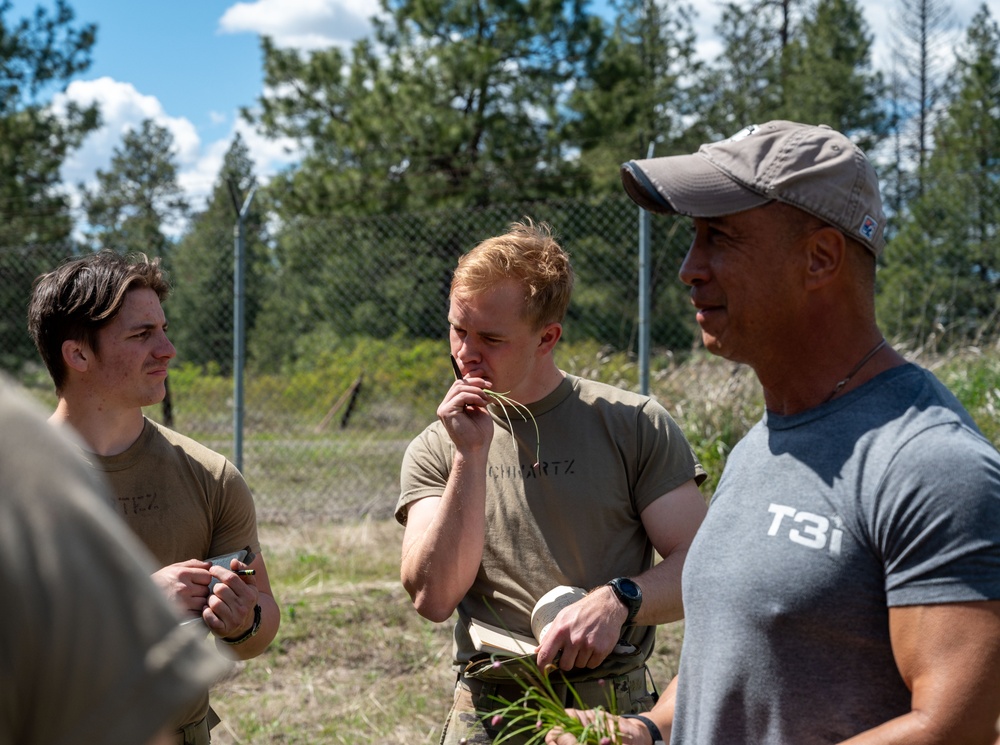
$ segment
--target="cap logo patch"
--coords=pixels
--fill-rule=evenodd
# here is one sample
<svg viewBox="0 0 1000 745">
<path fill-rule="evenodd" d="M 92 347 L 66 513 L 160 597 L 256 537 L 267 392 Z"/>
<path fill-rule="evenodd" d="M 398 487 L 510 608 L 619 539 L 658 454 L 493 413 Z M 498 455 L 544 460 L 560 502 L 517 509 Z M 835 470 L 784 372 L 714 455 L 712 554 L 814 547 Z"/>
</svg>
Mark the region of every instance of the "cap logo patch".
<svg viewBox="0 0 1000 745">
<path fill-rule="evenodd" d="M 759 129 L 758 125 L 754 124 L 746 127 L 729 138 L 729 142 L 737 142 L 752 134 Z"/>
<path fill-rule="evenodd" d="M 859 230 L 860 234 L 870 241 L 874 239 L 874 236 L 878 226 L 878 222 L 870 216 L 866 215 Z"/>
</svg>

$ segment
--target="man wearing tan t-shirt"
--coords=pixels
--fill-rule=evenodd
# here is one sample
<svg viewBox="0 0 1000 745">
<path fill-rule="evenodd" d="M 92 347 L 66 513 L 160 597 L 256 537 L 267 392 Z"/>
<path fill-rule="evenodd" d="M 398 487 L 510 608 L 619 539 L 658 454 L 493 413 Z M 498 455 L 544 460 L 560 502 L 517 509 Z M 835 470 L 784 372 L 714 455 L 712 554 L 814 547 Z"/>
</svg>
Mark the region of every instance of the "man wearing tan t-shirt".
<svg viewBox="0 0 1000 745">
<path fill-rule="evenodd" d="M 529 614 L 539 599 L 561 584 L 585 589 L 589 594 L 559 612 L 537 649 L 537 666 L 557 665 L 585 702 L 600 705 L 612 689 L 622 711 L 645 711 L 652 705 L 645 662 L 652 649 L 655 625 L 681 618 L 680 574 L 685 553 L 706 511 L 697 483 L 705 476 L 680 428 L 657 401 L 625 390 L 564 373 L 553 359 L 574 280 L 569 258 L 544 225 L 513 225 L 509 234 L 486 240 L 461 259 L 452 282 L 448 320 L 456 377 L 437 410 L 438 418 L 411 443 L 404 458 L 396 517 L 403 525 L 401 578 L 419 613 L 432 621 L 447 621 L 457 609 L 453 663 L 458 674 L 454 703 L 441 742 L 447 745 L 491 743 L 500 733 L 485 714 L 498 706 L 495 698 L 516 699 L 522 690 L 471 638 L 470 622 L 485 622 L 519 634 L 531 634 Z M 487 392 L 504 393 L 531 412 L 530 420 L 509 403 L 506 414 Z M 655 550 L 664 560 L 653 566 Z"/>
<path fill-rule="evenodd" d="M 272 594 L 258 539 L 254 502 L 241 473 L 224 457 L 144 417 L 142 407 L 159 403 L 164 397 L 168 366 L 176 351 L 166 336 L 167 324 L 161 304 L 170 290 L 157 262 L 140 254 L 126 258 L 110 250 L 67 262 L 37 279 L 28 313 L 29 329 L 55 384 L 58 401 L 51 423 L 70 426 L 83 438 L 85 459 L 109 481 L 119 514 L 153 554 L 160 568 L 151 577 L 184 614 L 204 625 L 215 637 L 219 649 L 239 659 L 249 659 L 263 652 L 278 631 L 280 612 Z M 210 741 L 210 728 L 216 721 L 205 697 L 176 723 L 175 743 L 202 745 Z M 205 560 L 235 554 L 216 566 Z M 236 574 L 249 568 L 253 575 Z"/>
</svg>

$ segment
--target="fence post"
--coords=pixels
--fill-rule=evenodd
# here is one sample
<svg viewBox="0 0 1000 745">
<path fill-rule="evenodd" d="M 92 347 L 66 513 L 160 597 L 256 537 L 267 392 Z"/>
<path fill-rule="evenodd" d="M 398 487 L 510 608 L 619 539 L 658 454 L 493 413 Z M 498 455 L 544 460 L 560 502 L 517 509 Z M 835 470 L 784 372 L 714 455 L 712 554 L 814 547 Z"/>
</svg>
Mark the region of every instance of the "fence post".
<svg viewBox="0 0 1000 745">
<path fill-rule="evenodd" d="M 235 190 L 230 183 L 230 191 L 237 214 L 237 221 L 234 227 L 234 293 L 233 316 L 234 343 L 233 348 L 234 409 L 233 431 L 233 461 L 236 468 L 242 472 L 243 466 L 244 378 L 245 354 L 244 292 L 245 281 L 244 221 L 257 187 L 252 187 L 241 208 L 237 199 Z"/>
<path fill-rule="evenodd" d="M 651 303 L 650 294 L 650 216 L 649 212 L 639 207 L 639 249 L 638 272 L 639 276 L 638 295 L 639 306 L 638 311 L 638 336 L 639 388 L 642 395 L 649 395 L 650 357 L 650 323 L 649 316 Z M 654 143 L 650 141 L 646 158 L 653 158 Z"/>
</svg>

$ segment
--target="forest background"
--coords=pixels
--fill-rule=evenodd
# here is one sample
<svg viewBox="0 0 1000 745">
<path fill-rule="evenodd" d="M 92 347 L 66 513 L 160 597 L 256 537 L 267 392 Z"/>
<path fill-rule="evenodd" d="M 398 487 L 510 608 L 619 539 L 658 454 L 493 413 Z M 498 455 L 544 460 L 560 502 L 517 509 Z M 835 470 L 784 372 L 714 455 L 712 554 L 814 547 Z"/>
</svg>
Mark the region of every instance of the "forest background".
<svg viewBox="0 0 1000 745">
<path fill-rule="evenodd" d="M 855 0 L 748 0 L 724 4 L 717 30 L 721 51 L 714 60 L 696 57 L 691 4 L 645 0 L 615 0 L 597 12 L 583 0 L 384 0 L 372 34 L 351 46 L 300 52 L 261 38 L 265 87 L 244 116 L 261 136 L 295 142 L 301 159 L 263 184 L 244 140 L 234 137 L 205 207 L 193 210 L 177 180 L 176 145 L 169 131 L 151 119 L 126 132 L 76 209 L 59 169 L 102 120 L 97 106 L 53 107 L 52 98 L 88 68 L 98 35 L 62 0 L 22 18 L 0 0 L 0 365 L 49 405 L 54 394 L 24 328 L 32 279 L 67 257 L 103 247 L 160 256 L 175 284 L 166 308 L 177 353 L 166 404 L 147 412 L 236 459 L 255 493 L 272 572 L 286 615 L 274 649 L 225 684 L 218 698 L 234 741 L 430 742 L 447 705 L 448 630 L 417 618 L 398 584 L 398 530 L 392 520 L 402 450 L 430 419 L 451 375 L 445 342 L 447 285 L 457 256 L 524 215 L 549 222 L 572 255 L 579 279 L 558 361 L 566 370 L 657 395 L 681 424 L 715 483 L 732 446 L 760 414 L 760 395 L 748 370 L 705 357 L 677 269 L 690 238 L 686 221 L 657 217 L 647 223 L 621 191 L 617 168 L 627 159 L 685 152 L 756 122 L 785 118 L 834 126 L 862 144 L 877 166 L 889 215 L 889 245 L 878 271 L 878 321 L 895 346 L 943 375 L 994 443 L 999 441 L 1000 371 L 997 328 L 1000 273 L 1000 28 L 984 3 L 955 43 L 948 4 L 942 0 L 895 0 L 891 64 L 879 70 L 872 63 L 873 37 Z M 662 686 L 673 665 L 680 629 L 665 629 L 656 664 Z M 649 316 L 641 318 L 638 244 L 647 240 Z M 639 353 L 642 324 L 649 330 L 651 377 L 642 382 Z M 236 372 L 245 373 L 246 419 L 236 425 Z M 246 259 L 245 272 L 233 277 L 236 246 Z M 234 297 L 244 310 L 235 324 Z"/>
</svg>

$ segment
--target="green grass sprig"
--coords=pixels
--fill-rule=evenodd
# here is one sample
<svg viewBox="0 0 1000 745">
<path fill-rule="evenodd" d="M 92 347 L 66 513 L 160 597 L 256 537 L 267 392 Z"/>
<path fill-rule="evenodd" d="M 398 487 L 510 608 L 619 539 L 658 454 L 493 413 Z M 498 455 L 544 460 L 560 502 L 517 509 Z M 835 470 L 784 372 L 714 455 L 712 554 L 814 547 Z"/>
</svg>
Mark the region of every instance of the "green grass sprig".
<svg viewBox="0 0 1000 745">
<path fill-rule="evenodd" d="M 556 727 L 573 734 L 581 745 L 621 745 L 621 735 L 614 725 L 617 706 L 614 686 L 608 684 L 607 707 L 590 705 L 584 702 L 569 682 L 562 683 L 571 695 L 574 709 L 594 709 L 597 713 L 591 722 L 585 723 L 566 712 L 566 706 L 549 675 L 559 669 L 550 663 L 543 672 L 531 658 L 522 658 L 517 661 L 527 669 L 527 673 L 514 677 L 524 692 L 514 702 L 495 696 L 498 706 L 482 718 L 494 728 L 500 728 L 495 745 L 526 738 L 525 745 L 540 745 L 549 731 Z"/>
<path fill-rule="evenodd" d="M 510 428 L 513 443 L 516 453 L 517 445 L 512 423 L 507 410 L 508 406 L 512 407 L 521 417 L 525 422 L 530 417 L 535 429 L 536 437 L 536 458 L 532 468 L 538 468 L 540 464 L 540 436 L 537 422 L 527 406 L 510 397 L 509 392 L 498 392 L 484 388 L 484 392 L 498 403 Z M 450 359 L 455 378 L 459 380 L 464 380 L 456 358 L 451 354 Z"/>
<path fill-rule="evenodd" d="M 511 431 L 512 441 L 516 450 L 517 446 L 512 423 L 507 408 L 509 406 L 515 410 L 521 417 L 525 421 L 531 420 L 534 426 L 536 437 L 536 458 L 532 468 L 538 468 L 540 464 L 540 434 L 536 419 L 526 405 L 522 404 L 509 396 L 509 392 L 498 392 L 488 389 L 483 390 L 487 395 L 495 400 L 503 412 L 505 418 Z"/>
</svg>

